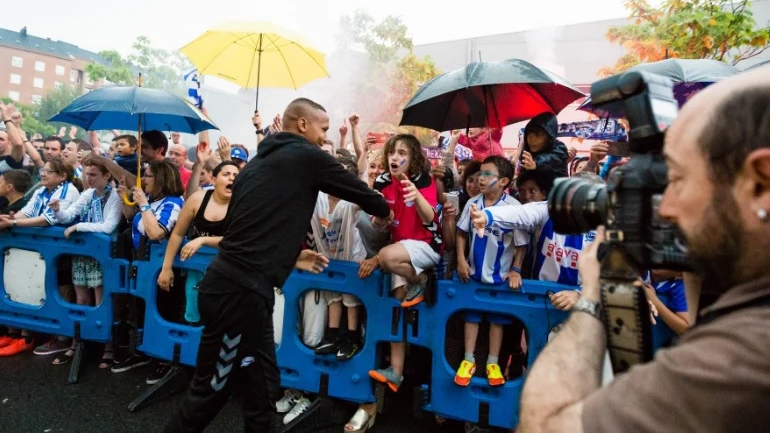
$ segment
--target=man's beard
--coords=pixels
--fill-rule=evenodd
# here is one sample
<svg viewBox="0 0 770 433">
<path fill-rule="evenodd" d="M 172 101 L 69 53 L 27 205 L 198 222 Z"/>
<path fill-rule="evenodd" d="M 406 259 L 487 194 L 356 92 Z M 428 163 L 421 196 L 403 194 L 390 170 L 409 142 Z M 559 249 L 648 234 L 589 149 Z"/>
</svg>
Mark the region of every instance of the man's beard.
<svg viewBox="0 0 770 433">
<path fill-rule="evenodd" d="M 690 233 L 686 234 L 688 245 L 689 258 L 697 274 L 703 278 L 702 292 L 718 296 L 724 293 L 743 280 L 741 267 L 745 253 L 746 237 L 738 213 L 739 206 L 735 201 L 729 188 L 720 187 L 715 192 L 711 205 L 704 214 L 700 224 Z"/>
</svg>

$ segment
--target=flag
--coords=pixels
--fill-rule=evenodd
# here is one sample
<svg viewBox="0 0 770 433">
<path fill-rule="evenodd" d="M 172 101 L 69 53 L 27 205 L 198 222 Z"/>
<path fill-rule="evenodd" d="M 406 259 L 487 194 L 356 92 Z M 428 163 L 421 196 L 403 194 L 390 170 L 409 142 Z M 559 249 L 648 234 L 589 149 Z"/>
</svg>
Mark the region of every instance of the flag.
<svg viewBox="0 0 770 433">
<path fill-rule="evenodd" d="M 200 109 L 202 109 L 203 105 L 203 101 L 202 97 L 200 93 L 200 84 L 198 72 L 197 67 L 196 69 L 192 69 L 184 74 L 183 76 L 187 89 L 187 96 L 189 101 Z"/>
</svg>

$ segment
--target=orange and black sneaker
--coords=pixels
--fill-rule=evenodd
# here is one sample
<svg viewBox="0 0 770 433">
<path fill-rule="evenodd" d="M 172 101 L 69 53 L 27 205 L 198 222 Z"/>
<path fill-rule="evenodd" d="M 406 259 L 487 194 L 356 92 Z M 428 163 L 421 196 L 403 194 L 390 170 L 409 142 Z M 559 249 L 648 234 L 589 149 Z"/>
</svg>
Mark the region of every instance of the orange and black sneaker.
<svg viewBox="0 0 770 433">
<path fill-rule="evenodd" d="M 32 351 L 35 347 L 33 342 L 27 342 L 25 338 L 16 339 L 8 345 L 4 347 L 0 348 L 0 356 L 11 356 L 16 355 L 20 353 L 28 351 Z"/>
<path fill-rule="evenodd" d="M 408 308 L 416 305 L 422 302 L 425 298 L 425 294 L 427 281 L 423 281 L 413 285 L 409 285 L 407 291 L 405 298 L 400 305 L 404 308 Z"/>
<path fill-rule="evenodd" d="M 6 335 L 4 336 L 0 336 L 0 348 L 6 347 L 7 346 L 14 342 L 17 339 Z"/>
<path fill-rule="evenodd" d="M 460 366 L 457 371 L 454 381 L 457 385 L 464 387 L 468 386 L 476 370 L 475 364 L 467 360 L 463 360 Z"/>
<path fill-rule="evenodd" d="M 501 386 L 505 384 L 505 379 L 502 374 L 499 365 L 495 363 L 496 364 L 487 364 L 487 375 L 488 381 L 490 386 Z"/>
</svg>

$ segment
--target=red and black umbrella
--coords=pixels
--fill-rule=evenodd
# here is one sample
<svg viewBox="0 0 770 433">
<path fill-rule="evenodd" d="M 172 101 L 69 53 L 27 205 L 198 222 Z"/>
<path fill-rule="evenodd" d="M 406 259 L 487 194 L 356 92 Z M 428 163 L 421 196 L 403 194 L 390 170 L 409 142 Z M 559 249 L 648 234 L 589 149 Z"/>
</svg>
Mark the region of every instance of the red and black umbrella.
<svg viewBox="0 0 770 433">
<path fill-rule="evenodd" d="M 520 59 L 510 59 L 505 61 L 472 63 L 463 68 L 440 75 L 422 86 L 404 109 L 400 125 L 425 127 L 438 131 L 476 127 L 502 128 L 507 125 L 526 120 L 544 112 L 558 113 L 568 105 L 585 95 L 562 78 Z"/>
</svg>

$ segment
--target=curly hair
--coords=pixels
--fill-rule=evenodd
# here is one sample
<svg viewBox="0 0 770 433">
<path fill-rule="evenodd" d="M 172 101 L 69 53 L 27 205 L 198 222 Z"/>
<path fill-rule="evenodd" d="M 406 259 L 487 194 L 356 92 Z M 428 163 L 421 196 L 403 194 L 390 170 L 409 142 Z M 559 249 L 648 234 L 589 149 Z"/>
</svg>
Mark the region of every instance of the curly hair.
<svg viewBox="0 0 770 433">
<path fill-rule="evenodd" d="M 396 143 L 401 142 L 406 146 L 409 151 L 409 155 L 410 163 L 407 171 L 409 176 L 414 176 L 424 171 L 424 167 L 427 160 L 418 139 L 414 135 L 408 134 L 399 134 L 390 138 L 385 144 L 382 149 L 382 162 L 384 167 L 389 167 L 388 160 L 390 154 L 395 153 Z"/>
</svg>

